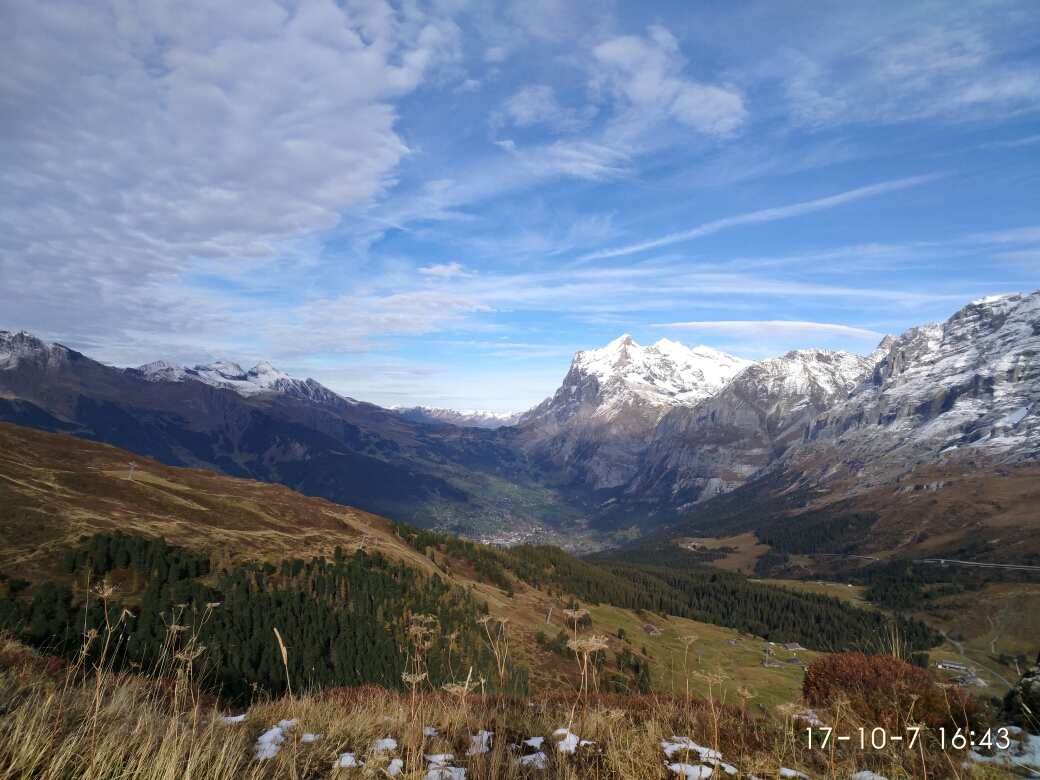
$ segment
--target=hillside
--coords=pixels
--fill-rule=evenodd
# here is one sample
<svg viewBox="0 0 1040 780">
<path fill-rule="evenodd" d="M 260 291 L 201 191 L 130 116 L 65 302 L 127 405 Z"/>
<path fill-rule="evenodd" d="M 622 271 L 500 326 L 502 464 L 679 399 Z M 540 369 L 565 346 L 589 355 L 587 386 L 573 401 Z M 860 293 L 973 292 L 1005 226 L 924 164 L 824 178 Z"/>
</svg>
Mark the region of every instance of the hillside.
<svg viewBox="0 0 1040 780">
<path fill-rule="evenodd" d="M 470 622 L 485 609 L 493 616 L 508 618 L 512 657 L 518 671 L 523 666 L 532 689 L 574 689 L 577 662 L 550 646 L 560 632 L 569 633 L 563 609 L 576 601 L 589 610 L 589 631 L 607 636 L 607 664 L 621 689 L 637 687 L 639 674 L 648 675 L 654 691 L 677 686 L 675 660 L 680 636 L 697 635 L 703 662 L 755 686 L 761 701 L 770 705 L 795 696 L 800 682 L 799 667 L 762 668 L 762 634 L 775 641 L 799 641 L 818 650 L 875 641 L 885 623 L 835 599 L 791 594 L 732 575 L 722 579 L 700 568 L 678 571 L 641 566 L 588 563 L 552 547 L 528 547 L 500 550 L 403 526 L 364 512 L 293 493 L 285 487 L 226 477 L 202 470 L 181 469 L 138 457 L 132 480 L 128 479 L 130 454 L 105 445 L 3 424 L 0 428 L 0 567 L 8 591 L 13 580 L 27 581 L 28 588 L 16 594 L 26 606 L 48 580 L 72 586 L 72 608 L 81 603 L 90 571 L 105 572 L 121 585 L 121 596 L 135 609 L 149 576 L 146 565 L 142 580 L 120 572 L 116 563 L 97 564 L 95 535 L 166 539 L 166 544 L 201 556 L 202 586 L 226 593 L 238 576 L 278 592 L 299 589 L 293 568 L 318 566 L 312 577 L 332 576 L 323 567 L 339 560 L 336 546 L 350 559 L 364 539 L 366 561 L 376 555 L 415 574 L 401 574 L 417 583 L 442 581 L 446 598 L 474 604 Z M 67 549 L 80 561 L 70 575 Z M 646 634 L 641 627 L 650 621 L 662 634 Z M 835 635 L 816 634 L 821 624 Z M 473 643 L 475 659 L 483 652 Z"/>
</svg>

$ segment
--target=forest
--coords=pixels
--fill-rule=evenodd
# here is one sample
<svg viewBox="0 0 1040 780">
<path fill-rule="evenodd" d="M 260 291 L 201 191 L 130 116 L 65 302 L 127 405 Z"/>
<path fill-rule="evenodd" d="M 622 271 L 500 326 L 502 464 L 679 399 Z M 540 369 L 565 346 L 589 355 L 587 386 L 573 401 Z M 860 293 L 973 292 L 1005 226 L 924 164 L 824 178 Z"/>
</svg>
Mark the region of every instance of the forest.
<svg viewBox="0 0 1040 780">
<path fill-rule="evenodd" d="M 84 584 L 115 574 L 140 604 L 126 609 L 117 590 L 105 597 L 99 588 L 82 589 L 88 596 L 75 599 L 72 587 L 54 582 L 43 582 L 27 604 L 9 584 L 6 597 L 0 600 L 0 621 L 35 646 L 68 658 L 77 654 L 86 642 L 88 659 L 95 659 L 102 651 L 99 641 L 87 642 L 93 630 L 104 636 L 106 621 L 116 627 L 114 645 L 105 649 L 116 667 L 151 672 L 174 659 L 190 658 L 205 687 L 231 701 L 245 702 L 259 690 L 277 696 L 286 691 L 287 681 L 274 630 L 278 629 L 288 645 L 288 680 L 295 690 L 374 684 L 400 689 L 412 638 L 409 632 L 413 615 L 431 615 L 438 626 L 419 651 L 434 687 L 465 673 L 470 666 L 491 680 L 494 664 L 476 620 L 488 608 L 438 575 L 425 576 L 421 571 L 360 550 L 347 556 L 337 547 L 331 560 L 320 557 L 234 565 L 228 559 L 214 566 L 209 559 L 185 549 L 167 545 L 162 537 L 150 540 L 116 533 L 96 534 L 63 553 L 62 568 Z M 524 669 L 511 669 L 508 685 L 523 688 Z"/>
</svg>

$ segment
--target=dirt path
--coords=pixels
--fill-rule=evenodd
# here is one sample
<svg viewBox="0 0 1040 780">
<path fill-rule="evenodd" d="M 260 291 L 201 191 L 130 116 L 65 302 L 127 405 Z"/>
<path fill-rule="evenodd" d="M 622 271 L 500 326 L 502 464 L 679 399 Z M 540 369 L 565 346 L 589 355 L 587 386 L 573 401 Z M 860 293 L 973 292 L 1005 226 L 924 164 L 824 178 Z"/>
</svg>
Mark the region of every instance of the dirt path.
<svg viewBox="0 0 1040 780">
<path fill-rule="evenodd" d="M 995 647 L 995 643 L 1001 636 L 1006 629 L 1008 619 L 1011 609 L 1018 597 L 1017 595 L 1011 598 L 1004 612 L 1001 624 L 995 636 L 990 642 L 991 653 L 996 653 Z"/>
</svg>

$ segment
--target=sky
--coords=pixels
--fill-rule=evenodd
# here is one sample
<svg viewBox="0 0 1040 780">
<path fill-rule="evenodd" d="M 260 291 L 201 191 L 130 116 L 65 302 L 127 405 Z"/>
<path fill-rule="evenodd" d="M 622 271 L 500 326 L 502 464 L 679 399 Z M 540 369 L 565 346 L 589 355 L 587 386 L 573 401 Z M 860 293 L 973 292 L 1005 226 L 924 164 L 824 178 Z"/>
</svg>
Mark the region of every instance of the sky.
<svg viewBox="0 0 1040 780">
<path fill-rule="evenodd" d="M 554 392 L 577 350 L 600 347 L 626 332 L 642 345 L 665 338 L 756 359 L 812 346 L 867 354 L 884 335 L 948 317 L 974 298 L 1040 287 L 1040 6 L 1034 3 L 524 2 L 354 2 L 9 0 L 0 5 L 0 330 L 26 330 L 119 367 L 165 358 L 192 365 L 230 358 L 247 368 L 263 358 L 296 377 L 312 377 L 341 394 L 377 403 L 510 411 L 528 408 Z"/>
</svg>

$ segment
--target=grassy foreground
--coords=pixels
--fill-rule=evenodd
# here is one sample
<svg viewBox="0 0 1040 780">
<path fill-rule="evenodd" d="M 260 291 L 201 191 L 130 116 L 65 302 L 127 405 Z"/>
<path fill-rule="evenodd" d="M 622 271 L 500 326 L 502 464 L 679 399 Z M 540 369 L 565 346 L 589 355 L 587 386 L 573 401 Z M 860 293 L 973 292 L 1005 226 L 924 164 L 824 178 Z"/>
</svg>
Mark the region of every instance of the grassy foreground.
<svg viewBox="0 0 1040 780">
<path fill-rule="evenodd" d="M 781 707 L 764 717 L 715 697 L 583 695 L 502 698 L 465 692 L 465 685 L 449 691 L 400 693 L 377 688 L 337 689 L 252 703 L 240 721 L 229 723 L 215 698 L 200 696 L 183 674 L 161 679 L 84 670 L 52 658 L 39 657 L 15 641 L 0 640 L 0 778 L 305 778 L 388 777 L 451 780 L 486 778 L 620 778 L 708 777 L 714 750 L 722 755 L 714 777 L 779 777 L 847 778 L 866 769 L 886 778 L 1013 778 L 1007 767 L 967 762 L 965 751 L 942 751 L 923 742 L 914 750 L 808 750 L 800 707 Z M 877 726 L 861 718 L 856 703 L 836 696 L 828 706 L 815 706 L 814 716 L 846 732 Z M 883 719 L 891 724 L 906 722 L 905 701 L 894 697 Z M 589 743 L 568 754 L 558 749 L 561 728 Z M 678 746 L 667 759 L 661 744 L 677 735 L 689 737 L 699 748 Z M 481 729 L 493 733 L 486 752 L 467 753 Z M 443 770 L 431 769 L 430 755 L 453 754 Z M 332 768 L 348 751 L 363 766 Z M 270 757 L 258 760 L 258 739 L 267 733 L 267 744 Z M 391 750 L 372 750 L 379 739 L 397 743 Z M 540 750 L 524 741 L 543 736 Z M 281 723 L 283 729 L 272 737 L 271 728 Z M 706 676 L 710 687 L 722 681 Z"/>
</svg>

